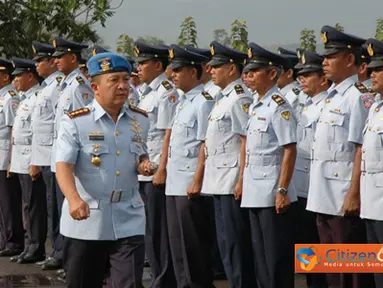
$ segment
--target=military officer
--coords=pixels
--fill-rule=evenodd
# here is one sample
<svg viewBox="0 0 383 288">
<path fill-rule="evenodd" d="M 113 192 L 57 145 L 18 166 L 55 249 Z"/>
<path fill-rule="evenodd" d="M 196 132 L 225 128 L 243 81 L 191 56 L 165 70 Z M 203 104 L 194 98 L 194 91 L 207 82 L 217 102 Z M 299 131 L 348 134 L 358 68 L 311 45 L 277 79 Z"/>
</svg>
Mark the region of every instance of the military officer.
<svg viewBox="0 0 383 288">
<path fill-rule="evenodd" d="M 55 103 L 57 102 L 59 95 L 60 84 L 64 77 L 62 73 L 57 70 L 57 66 L 55 60 L 52 56 L 55 51 L 54 45 L 33 41 L 32 44 L 35 56 L 33 59 L 36 62 L 37 74 L 45 80 L 41 84 L 41 89 L 36 93 L 37 98 L 35 104 L 32 115 L 32 152 L 30 166 L 30 173 L 31 177 L 36 177 L 41 173 L 46 186 L 47 196 L 48 220 L 48 225 L 50 238 L 53 250 L 52 254 L 45 261 L 36 263 L 37 265 L 41 266 L 43 270 L 58 269 L 61 265 L 62 251 L 60 243 L 56 249 L 57 238 L 60 238 L 59 229 L 59 222 L 57 206 L 55 177 L 50 168 L 51 162 L 51 152 L 53 143 L 54 131 Z"/>
<path fill-rule="evenodd" d="M 240 148 L 244 141 L 245 130 L 248 119 L 248 109 L 253 100 L 243 83 L 241 78 L 243 63 L 248 55 L 213 41 L 210 47 L 212 60 L 207 64 L 212 67 L 212 79 L 215 85 L 219 86 L 222 90 L 216 98 L 216 103 L 209 117 L 205 146 L 205 169 L 202 193 L 208 195 L 214 195 L 216 231 L 221 256 L 230 287 L 255 287 L 255 280 L 253 276 L 252 259 L 247 252 L 251 248 L 248 215 L 245 211 L 240 209 L 240 201 L 234 197 L 234 188 L 239 176 L 239 158 Z"/>
<path fill-rule="evenodd" d="M 294 167 L 296 155 L 296 121 L 291 107 L 276 86 L 278 77 L 282 72 L 285 59 L 281 56 L 268 51 L 254 43 L 250 43 L 248 67 L 254 74 L 255 84 L 258 94 L 258 98 L 249 109 L 251 117 L 248 124 L 246 145 L 241 145 L 241 170 L 236 189 L 236 194 L 242 195 L 241 207 L 248 208 L 250 219 L 253 254 L 255 262 L 255 274 L 261 287 L 275 288 L 280 287 L 294 287 L 294 268 L 292 260 L 294 256 L 294 239 L 292 231 L 294 227 L 294 203 L 298 200 L 295 191 L 288 190 Z"/>
<path fill-rule="evenodd" d="M 65 197 L 63 206 L 60 230 L 65 237 L 64 254 L 64 263 L 67 273 L 67 287 L 102 287 L 107 262 L 110 266 L 108 287 L 141 287 L 141 279 L 143 271 L 145 218 L 144 205 L 138 190 L 137 171 L 145 175 L 152 174 L 151 166 L 146 153 L 145 141 L 149 126 L 146 112 L 125 104 L 129 90 L 129 75 L 132 65 L 120 55 L 108 52 L 98 54 L 90 59 L 88 63 L 95 98 L 91 104 L 68 113 L 61 119 L 57 144 L 56 164 L 57 179 Z"/>
<path fill-rule="evenodd" d="M 21 186 L 25 223 L 27 234 L 27 238 L 24 250 L 19 256 L 12 259 L 13 261 L 17 260 L 18 263 L 33 263 L 44 260 L 45 256 L 45 242 L 47 234 L 47 220 L 46 189 L 42 176 L 38 174 L 31 176 L 29 168 L 32 154 L 32 134 L 31 125 L 32 115 L 36 99 L 36 93 L 39 89 L 38 78 L 34 61 L 26 59 L 14 58 L 12 60 L 15 69 L 12 74 L 18 79 L 20 90 L 25 92 L 25 99 L 21 101 L 17 109 L 12 132 L 12 148 L 10 172 L 17 175 Z"/>
<path fill-rule="evenodd" d="M 369 110 L 374 101 L 374 97 L 362 83 L 358 83 L 357 71 L 357 56 L 365 40 L 339 31 L 329 26 L 324 26 L 321 31 L 323 41 L 325 45 L 323 68 L 326 77 L 334 83 L 328 90 L 328 95 L 316 128 L 311 159 L 310 183 L 307 204 L 307 210 L 317 213 L 317 224 L 321 243 L 366 243 L 366 234 L 364 224 L 359 217 L 360 201 L 360 154 L 362 153 L 363 129 Z M 335 287 L 373 287 L 369 275 L 347 274 L 327 274 L 328 286 Z"/>
<path fill-rule="evenodd" d="M 166 190 L 166 203 L 168 227 L 171 251 L 177 282 L 177 287 L 212 287 L 213 279 L 210 252 L 209 222 L 205 218 L 211 212 L 205 209 L 210 209 L 209 203 L 210 197 L 200 196 L 202 184 L 204 165 L 204 142 L 208 121 L 208 116 L 214 104 L 213 98 L 205 91 L 201 79 L 203 73 L 202 62 L 206 62 L 208 58 L 202 55 L 191 52 L 175 45 L 171 45 L 169 53 L 173 75 L 173 80 L 176 87 L 184 92 L 180 99 L 171 130 L 167 167 Z"/>
<path fill-rule="evenodd" d="M 298 217 L 296 218 L 297 238 L 298 243 L 319 243 L 319 237 L 316 225 L 316 214 L 306 210 L 307 197 L 309 186 L 310 158 L 317 121 L 323 108 L 327 94 L 327 90 L 329 87 L 329 82 L 325 76 L 322 67 L 323 57 L 313 52 L 306 51 L 302 53 L 302 64 L 301 68 L 297 74 L 300 78 L 303 92 L 309 96 L 297 126 L 297 155 L 294 172 L 290 185 L 290 191 L 294 190 L 298 197 L 297 208 Z M 307 287 L 328 287 L 324 274 L 310 273 L 306 275 Z"/>
<path fill-rule="evenodd" d="M 360 57 L 358 62 L 357 60 L 358 72 L 358 80 L 363 83 L 363 85 L 370 89 L 372 88 L 372 85 L 370 77 L 371 72 L 370 70 L 369 72 L 368 65 L 371 61 L 371 57 L 368 52 L 368 49 L 366 44 L 362 44 L 362 49 L 360 52 Z"/>
<path fill-rule="evenodd" d="M 381 208 L 382 200 L 382 184 L 383 174 L 381 154 L 382 148 L 382 118 L 383 104 L 382 100 L 383 90 L 383 42 L 373 39 L 368 39 L 366 43 L 371 61 L 367 67 L 372 72 L 371 76 L 372 82 L 372 89 L 376 92 L 379 99 L 371 108 L 363 132 L 364 136 L 362 149 L 361 162 L 361 184 L 360 188 L 361 198 L 361 209 L 360 216 L 365 219 L 368 243 L 379 244 L 383 242 L 383 216 Z M 378 273 L 374 275 L 376 287 L 383 287 L 383 275 Z"/>
<path fill-rule="evenodd" d="M 296 88 L 293 92 L 297 94 L 298 94 L 300 90 L 299 88 L 299 84 L 296 80 L 296 71 L 294 67 L 298 62 L 299 60 L 295 52 L 279 47 L 278 49 L 278 53 L 283 56 L 286 60 L 283 64 L 283 68 L 284 68 L 283 72 L 280 76 L 277 83 L 277 87 L 281 90 L 281 95 L 286 96 L 288 92 L 292 91 L 295 87 Z"/>
<path fill-rule="evenodd" d="M 86 59 L 81 57 L 79 60 L 79 69 L 81 73 L 82 73 L 85 78 L 89 80 L 90 78 L 88 72 L 87 64 L 87 60 Z"/>
<path fill-rule="evenodd" d="M 24 238 L 21 208 L 21 194 L 19 182 L 17 176 L 7 177 L 7 171 L 9 163 L 9 159 L 11 139 L 11 130 L 14 123 L 15 113 L 20 101 L 17 93 L 11 82 L 12 78 L 11 74 L 13 70 L 12 62 L 4 59 L 0 59 L 0 165 L 0 250 L 0 257 L 9 257 L 19 255 L 22 251 L 24 247 Z"/>
<path fill-rule="evenodd" d="M 141 82 L 145 83 L 145 89 L 142 94 L 138 107 L 147 111 L 150 124 L 149 129 L 147 143 L 149 156 L 150 160 L 158 165 L 158 170 L 154 177 L 147 177 L 143 175 L 139 175 L 140 187 L 140 192 L 146 205 L 146 211 L 147 215 L 145 241 L 147 254 L 153 275 L 152 287 L 173 287 L 175 280 L 174 272 L 169 245 L 168 229 L 166 218 L 166 207 L 165 184 L 167 172 L 166 168 L 168 157 L 168 147 L 170 139 L 171 125 L 176 109 L 176 105 L 178 102 L 178 94 L 176 89 L 167 79 L 164 72 L 168 64 L 169 50 L 165 47 L 148 45 L 137 41 L 134 49 L 138 64 L 137 71 Z"/>
</svg>

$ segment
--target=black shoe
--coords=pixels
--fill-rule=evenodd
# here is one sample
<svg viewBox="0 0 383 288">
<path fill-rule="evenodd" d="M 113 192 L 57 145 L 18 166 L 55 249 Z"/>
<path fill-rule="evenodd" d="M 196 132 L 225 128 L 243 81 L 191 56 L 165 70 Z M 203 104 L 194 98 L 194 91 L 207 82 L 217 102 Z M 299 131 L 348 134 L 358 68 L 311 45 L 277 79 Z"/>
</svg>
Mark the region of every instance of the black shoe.
<svg viewBox="0 0 383 288">
<path fill-rule="evenodd" d="M 10 258 L 10 262 L 14 262 L 14 263 L 18 261 L 19 259 L 24 257 L 27 253 L 27 251 L 23 251 L 21 254 L 14 256 Z"/>
<path fill-rule="evenodd" d="M 41 266 L 42 270 L 57 270 L 61 268 L 62 267 L 61 262 L 60 260 L 53 258 L 51 258 L 47 261 Z"/>
<path fill-rule="evenodd" d="M 12 257 L 18 255 L 23 251 L 19 249 L 7 248 L 1 251 L 0 252 L 0 257 Z"/>
<path fill-rule="evenodd" d="M 44 255 L 32 255 L 28 254 L 23 257 L 20 257 L 17 261 L 18 264 L 30 264 L 35 263 L 41 261 L 42 261 L 46 258 L 45 257 Z"/>
<path fill-rule="evenodd" d="M 35 263 L 36 265 L 41 267 L 42 266 L 49 261 L 52 257 L 49 257 L 47 258 L 42 261 L 37 262 Z"/>
<path fill-rule="evenodd" d="M 65 273 L 64 269 L 60 269 L 55 272 L 57 273 L 55 274 L 60 275 Z"/>
<path fill-rule="evenodd" d="M 227 278 L 225 272 L 214 272 L 213 279 L 217 281 L 220 280 L 227 280 Z"/>
<path fill-rule="evenodd" d="M 150 268 L 150 264 L 148 260 L 146 258 L 144 262 L 144 267 L 146 268 Z"/>
</svg>

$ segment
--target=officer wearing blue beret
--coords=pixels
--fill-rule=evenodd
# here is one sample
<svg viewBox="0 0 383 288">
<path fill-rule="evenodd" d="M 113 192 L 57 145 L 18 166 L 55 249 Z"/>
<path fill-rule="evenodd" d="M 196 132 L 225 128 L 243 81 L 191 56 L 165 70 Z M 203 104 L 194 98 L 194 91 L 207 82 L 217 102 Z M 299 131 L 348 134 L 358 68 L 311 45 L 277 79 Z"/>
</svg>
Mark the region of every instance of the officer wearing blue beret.
<svg viewBox="0 0 383 288">
<path fill-rule="evenodd" d="M 23 206 L 28 208 L 24 210 L 27 234 L 26 244 L 22 253 L 11 260 L 20 263 L 34 263 L 45 259 L 45 242 L 47 234 L 47 217 L 46 194 L 46 186 L 40 173 L 30 177 L 30 164 L 32 153 L 32 131 L 31 126 L 32 116 L 36 101 L 36 93 L 40 88 L 38 82 L 38 76 L 36 71 L 35 62 L 31 60 L 12 57 L 12 59 L 15 69 L 12 73 L 18 81 L 19 89 L 24 92 L 25 99 L 21 101 L 17 109 L 12 134 L 12 150 L 10 172 L 14 173 L 18 176 L 22 192 Z"/>
<path fill-rule="evenodd" d="M 172 121 L 176 112 L 176 106 L 178 102 L 179 95 L 176 88 L 166 77 L 165 70 L 168 66 L 169 60 L 169 53 L 168 46 L 164 45 L 150 45 L 136 41 L 134 51 L 138 65 L 137 70 L 139 78 L 144 85 L 140 101 L 138 107 L 148 112 L 150 123 L 147 142 L 149 156 L 150 160 L 158 164 L 158 172 L 152 177 L 139 176 L 140 184 L 140 191 L 146 205 L 146 210 L 147 216 L 145 240 L 146 250 L 150 265 L 152 269 L 154 281 L 153 283 L 154 287 L 172 287 L 165 284 L 174 282 L 174 272 L 169 245 L 168 233 L 163 233 L 167 231 L 166 212 L 166 205 L 165 186 L 167 173 L 168 147 L 171 131 Z"/>
<path fill-rule="evenodd" d="M 383 104 L 382 100 L 383 90 L 383 42 L 373 39 L 367 39 L 366 46 L 371 61 L 367 68 L 371 71 L 372 89 L 377 93 L 376 102 L 371 106 L 367 120 L 363 132 L 364 136 L 363 141 L 361 160 L 361 169 L 362 169 L 360 190 L 361 196 L 361 207 L 360 216 L 365 219 L 368 243 L 375 244 L 380 244 L 383 240 L 383 215 L 381 206 L 383 199 L 382 195 L 383 190 L 382 185 L 383 174 L 382 163 L 383 159 L 380 153 L 383 147 L 382 142 L 382 132 Z M 383 275 L 379 273 L 374 274 L 376 287 L 383 287 Z"/>
<path fill-rule="evenodd" d="M 144 204 L 138 190 L 138 173 L 148 176 L 153 174 L 152 165 L 148 159 L 145 141 L 148 135 L 149 123 L 146 112 L 125 103 L 129 92 L 129 74 L 132 68 L 129 62 L 120 55 L 108 52 L 98 54 L 89 59 L 88 64 L 92 88 L 96 97 L 91 104 L 68 113 L 62 118 L 57 142 L 56 169 L 58 182 L 65 196 L 62 213 L 60 231 L 66 238 L 64 244 L 64 266 L 67 270 L 67 287 L 102 287 L 103 279 L 106 266 L 110 266 L 108 287 L 141 287 L 142 276 L 143 272 L 145 220 Z"/>
<path fill-rule="evenodd" d="M 184 93 L 180 98 L 178 106 L 171 129 L 167 167 L 166 192 L 166 205 L 170 246 L 177 283 L 176 287 L 212 287 L 213 280 L 210 251 L 210 237 L 206 233 L 209 229 L 209 224 L 207 220 L 211 207 L 209 203 L 212 198 L 200 196 L 202 184 L 204 165 L 204 142 L 208 121 L 208 116 L 214 104 L 213 98 L 204 90 L 204 86 L 201 82 L 202 70 L 201 62 L 206 62 L 208 58 L 202 55 L 191 52 L 172 44 L 169 51 L 174 83 L 177 88 L 181 89 Z"/>
<path fill-rule="evenodd" d="M 61 264 L 62 252 L 61 237 L 59 233 L 59 220 L 57 216 L 58 211 L 55 184 L 55 178 L 50 168 L 54 131 L 55 104 L 59 97 L 59 92 L 60 84 L 64 77 L 62 73 L 57 70 L 57 66 L 53 57 L 55 50 L 54 45 L 33 41 L 32 45 L 35 55 L 33 59 L 36 61 L 36 69 L 39 76 L 44 79 L 41 84 L 41 89 L 37 92 L 36 97 L 35 107 L 32 114 L 32 154 L 30 164 L 30 176 L 35 179 L 41 173 L 46 186 L 47 196 L 48 219 L 49 223 L 48 227 L 51 229 L 49 232 L 53 250 L 52 254 L 44 261 L 35 264 L 41 266 L 43 270 L 56 269 L 60 268 Z"/>
<path fill-rule="evenodd" d="M 361 46 L 365 43 L 365 39 L 341 32 L 330 26 L 324 26 L 321 31 L 325 50 L 324 55 L 323 70 L 327 78 L 333 82 L 332 86 L 328 89 L 328 96 L 317 124 L 311 158 L 310 184 L 307 202 L 307 209 L 317 213 L 317 225 L 321 242 L 326 244 L 339 243 L 366 243 L 366 237 L 365 226 L 359 217 L 360 205 L 360 178 L 361 172 L 360 157 L 362 153 L 363 133 L 364 124 L 370 108 L 374 102 L 374 95 L 362 83 L 358 82 L 357 67 L 360 60 L 360 54 Z M 343 287 L 374 287 L 368 274 L 361 275 L 349 274 L 327 274 L 328 286 Z"/>
<path fill-rule="evenodd" d="M 296 120 L 290 106 L 280 92 L 276 85 L 279 76 L 282 72 L 285 58 L 267 50 L 254 43 L 250 43 L 248 54 L 249 60 L 247 65 L 254 77 L 258 97 L 249 109 L 250 118 L 246 131 L 246 145 L 241 145 L 241 172 L 235 192 L 242 196 L 241 207 L 248 208 L 250 217 L 251 233 L 255 264 L 255 273 L 261 287 L 294 287 L 294 268 L 292 259 L 294 255 L 294 239 L 292 231 L 294 227 L 295 205 L 291 204 L 297 201 L 296 192 L 288 190 L 293 171 L 296 155 Z"/>
<path fill-rule="evenodd" d="M 11 61 L 0 58 L 0 145 L 0 215 L 3 215 L 0 218 L 0 257 L 9 257 L 17 255 L 21 253 L 24 247 L 24 235 L 21 217 L 22 214 L 20 205 L 21 201 L 21 194 L 19 182 L 17 176 L 7 177 L 7 171 L 10 159 L 9 156 L 10 152 L 11 134 L 11 130 L 14 123 L 15 113 L 20 101 L 18 94 L 11 83 L 13 78 L 12 73 L 14 69 Z"/>
<path fill-rule="evenodd" d="M 248 109 L 253 100 L 250 94 L 242 82 L 241 76 L 243 65 L 247 55 L 241 52 L 213 41 L 210 45 L 211 59 L 208 63 L 212 68 L 211 72 L 214 83 L 222 89 L 216 100 L 215 106 L 210 114 L 205 143 L 205 167 L 202 194 L 213 195 L 217 237 L 221 257 L 228 280 L 231 287 L 254 287 L 255 280 L 251 257 L 248 253 L 251 249 L 249 229 L 248 213 L 240 208 L 240 201 L 234 197 L 234 189 L 239 177 L 240 164 L 239 159 L 240 148 L 244 143 L 245 128 L 249 118 Z"/>
</svg>

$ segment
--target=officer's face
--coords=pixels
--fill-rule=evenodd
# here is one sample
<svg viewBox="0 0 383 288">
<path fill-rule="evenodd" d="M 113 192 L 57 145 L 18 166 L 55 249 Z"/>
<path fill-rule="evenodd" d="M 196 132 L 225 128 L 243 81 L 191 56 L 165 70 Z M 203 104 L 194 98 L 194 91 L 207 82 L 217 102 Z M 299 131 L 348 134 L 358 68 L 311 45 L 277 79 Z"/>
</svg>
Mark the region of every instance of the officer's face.
<svg viewBox="0 0 383 288">
<path fill-rule="evenodd" d="M 191 79 L 196 79 L 196 70 L 192 68 L 188 67 L 183 67 L 179 68 L 173 69 L 173 82 L 176 87 L 177 88 L 182 90 L 183 91 L 188 92 L 190 88 Z"/>
<path fill-rule="evenodd" d="M 2 88 L 7 85 L 8 85 L 10 81 L 9 81 L 10 79 L 9 74 L 6 72 L 1 71 L 0 74 L 0 88 Z"/>
<path fill-rule="evenodd" d="M 20 91 L 20 87 L 18 79 L 15 77 L 13 81 L 12 80 L 13 85 L 17 91 Z"/>
<path fill-rule="evenodd" d="M 377 92 L 381 94 L 383 93 L 383 67 L 379 67 L 381 68 L 375 68 L 372 73 L 371 75 L 372 85 L 372 89 Z"/>
<path fill-rule="evenodd" d="M 283 72 L 278 79 L 277 84 L 277 85 L 280 89 L 284 87 L 293 81 L 293 71 L 292 69 L 288 69 L 288 70 Z"/>
<path fill-rule="evenodd" d="M 161 70 L 161 66 L 162 66 L 160 62 L 151 60 L 147 60 L 147 61 L 140 62 L 137 68 L 138 76 L 141 82 L 143 83 L 150 84 L 154 79 L 156 74 L 157 75 Z"/>
<path fill-rule="evenodd" d="M 77 62 L 76 56 L 74 54 L 70 53 L 67 53 L 65 54 L 55 58 L 55 62 L 58 70 L 66 75 L 67 75 L 74 70 L 73 69 L 74 66 Z"/>
<path fill-rule="evenodd" d="M 30 89 L 32 85 L 31 83 L 32 83 L 34 77 L 32 73 L 25 72 L 20 74 L 19 73 L 16 77 L 15 75 L 15 79 L 17 79 L 18 85 L 18 90 L 24 92 Z"/>
<path fill-rule="evenodd" d="M 335 82 L 338 82 L 338 79 L 343 81 L 342 77 L 345 71 L 347 72 L 354 64 L 355 57 L 350 53 L 346 51 L 342 51 L 337 53 L 326 56 L 323 62 L 323 70 L 327 78 Z"/>
<path fill-rule="evenodd" d="M 316 72 L 309 72 L 311 73 L 306 73 L 301 75 L 300 77 L 302 88 L 304 93 L 312 97 L 316 95 L 321 91 L 323 90 L 322 87 L 323 83 L 326 83 L 327 81 L 324 76 L 318 76 L 320 75 Z"/>
<path fill-rule="evenodd" d="M 253 91 L 264 92 L 264 90 L 268 90 L 274 85 L 275 85 L 276 70 L 274 69 L 269 70 L 265 68 L 258 68 L 260 69 L 255 69 L 251 70 L 248 74 L 248 77 L 252 79 L 252 87 Z"/>
<path fill-rule="evenodd" d="M 37 59 L 35 66 L 36 64 L 36 69 L 38 74 L 43 78 L 44 78 L 48 77 L 51 73 L 52 69 L 55 65 L 55 59 L 43 58 L 38 60 Z"/>
<path fill-rule="evenodd" d="M 231 70 L 235 69 L 233 64 L 225 64 L 223 65 L 217 66 L 213 66 L 211 70 L 211 77 L 214 84 L 218 86 L 222 89 L 223 89 L 229 84 L 230 84 L 228 79 L 232 73 L 235 73 Z"/>
<path fill-rule="evenodd" d="M 94 91 L 97 100 L 101 105 L 110 106 L 108 107 L 115 106 L 121 107 L 124 104 L 128 97 L 130 88 L 129 81 L 129 74 L 126 72 L 117 72 L 101 75 L 96 77 L 92 81 L 91 86 Z"/>
<path fill-rule="evenodd" d="M 246 86 L 254 91 L 255 91 L 255 89 L 254 85 L 255 81 L 254 77 L 255 73 L 254 74 L 251 70 L 249 73 L 247 73 L 246 83 L 245 84 Z"/>
</svg>

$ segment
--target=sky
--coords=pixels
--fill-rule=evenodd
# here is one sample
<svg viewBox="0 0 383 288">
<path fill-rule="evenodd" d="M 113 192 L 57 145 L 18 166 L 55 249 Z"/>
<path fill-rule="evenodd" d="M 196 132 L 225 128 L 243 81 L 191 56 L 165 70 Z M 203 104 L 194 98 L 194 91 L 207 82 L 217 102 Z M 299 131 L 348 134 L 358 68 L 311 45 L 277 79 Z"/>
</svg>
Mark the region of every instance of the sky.
<svg viewBox="0 0 383 288">
<path fill-rule="evenodd" d="M 249 41 L 265 46 L 276 45 L 285 45 L 299 42 L 300 31 L 305 28 L 314 29 L 316 33 L 317 42 L 320 42 L 320 30 L 323 25 L 334 25 L 338 22 L 345 28 L 345 32 L 367 38 L 375 36 L 376 19 L 383 18 L 383 0 L 370 0 L 366 2 L 358 0 L 269 0 L 262 1 L 254 0 L 124 0 L 122 6 L 116 11 L 115 15 L 107 20 L 105 29 L 96 25 L 97 31 L 107 45 L 114 50 L 118 36 L 125 33 L 134 38 L 140 36 L 155 36 L 164 40 L 166 44 L 176 43 L 180 30 L 180 26 L 184 18 L 192 16 L 197 24 L 199 47 L 208 47 L 213 38 L 213 30 L 221 28 L 230 29 L 230 25 L 234 19 L 241 19 L 247 22 L 249 34 Z M 112 6 L 120 4 L 121 0 L 112 0 Z"/>
</svg>

